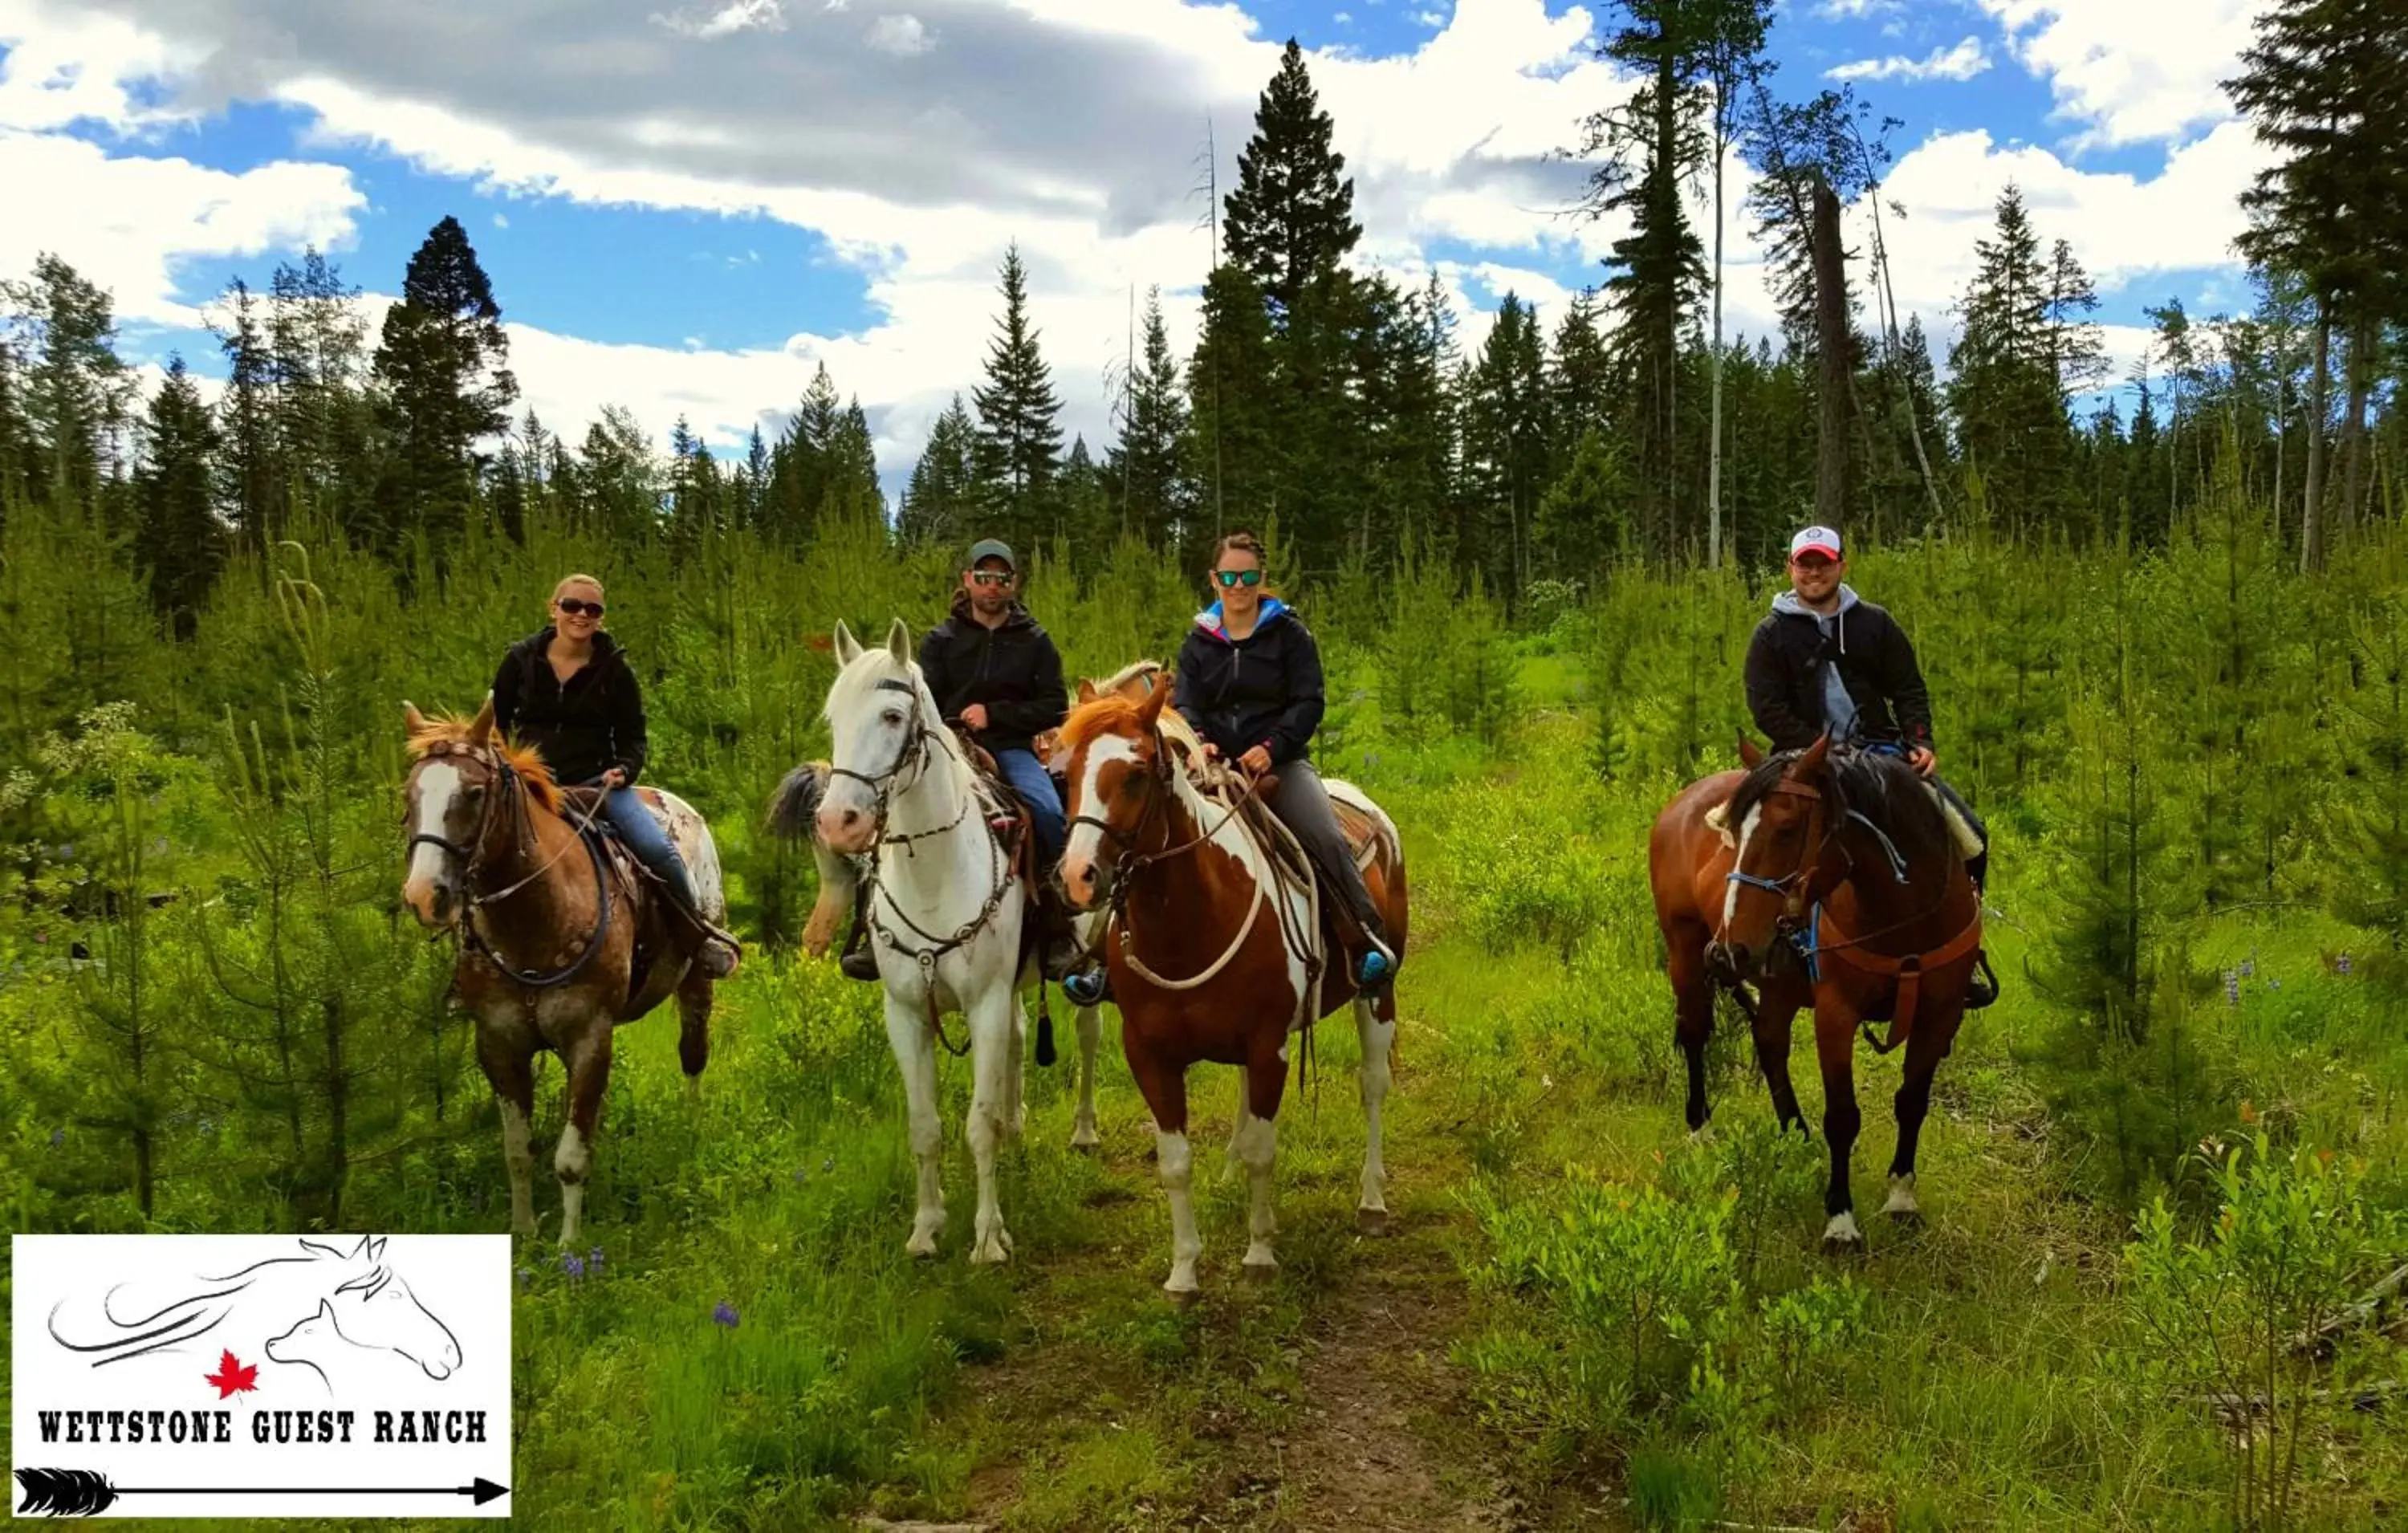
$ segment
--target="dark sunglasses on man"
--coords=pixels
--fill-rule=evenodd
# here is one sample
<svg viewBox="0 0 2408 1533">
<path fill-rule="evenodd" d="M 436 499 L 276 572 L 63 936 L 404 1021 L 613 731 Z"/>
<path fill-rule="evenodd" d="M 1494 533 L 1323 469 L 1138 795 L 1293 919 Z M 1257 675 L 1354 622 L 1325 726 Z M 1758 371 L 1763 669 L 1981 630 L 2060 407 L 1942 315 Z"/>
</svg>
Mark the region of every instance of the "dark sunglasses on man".
<svg viewBox="0 0 2408 1533">
<path fill-rule="evenodd" d="M 555 604 L 562 613 L 571 616 L 590 616 L 598 619 L 604 615 L 606 606 L 600 601 L 590 602 L 576 598 L 558 598 Z"/>
<path fill-rule="evenodd" d="M 972 571 L 971 577 L 975 584 L 989 587 L 998 587 L 1010 585 L 1015 577 L 1011 571 Z"/>
<path fill-rule="evenodd" d="M 1233 588 L 1240 584 L 1250 587 L 1259 585 L 1263 573 L 1258 567 L 1240 570 L 1221 570 L 1214 572 L 1219 582 L 1225 588 Z"/>
</svg>

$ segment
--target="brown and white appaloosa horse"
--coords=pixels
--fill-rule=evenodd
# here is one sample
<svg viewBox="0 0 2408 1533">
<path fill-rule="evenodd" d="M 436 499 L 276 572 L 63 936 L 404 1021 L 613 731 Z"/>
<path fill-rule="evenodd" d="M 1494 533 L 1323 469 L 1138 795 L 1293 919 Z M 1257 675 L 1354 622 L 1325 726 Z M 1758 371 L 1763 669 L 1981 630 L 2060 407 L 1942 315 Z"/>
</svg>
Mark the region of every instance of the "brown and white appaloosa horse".
<svg viewBox="0 0 2408 1533">
<path fill-rule="evenodd" d="M 478 1059 L 499 1101 L 515 1234 L 536 1233 L 531 1194 L 534 1056 L 541 1049 L 558 1053 L 567 1071 L 567 1118 L 553 1162 L 563 1188 L 562 1244 L 575 1242 L 618 1024 L 641 1018 L 674 993 L 681 1010 L 680 1055 L 691 1098 L 707 1062 L 714 982 L 696 959 L 700 938 L 634 867 L 633 859 L 579 836 L 593 809 L 556 785 L 536 752 L 494 738 L 491 698 L 472 721 L 428 720 L 405 702 L 412 764 L 407 781 L 408 869 L 402 897 L 423 926 L 458 932 L 455 991 L 475 1020 Z M 724 888 L 715 846 L 700 813 L 672 794 L 647 785 L 637 792 L 663 821 L 691 875 L 700 912 L 716 925 L 726 921 Z"/>
<path fill-rule="evenodd" d="M 1194 1300 L 1201 1245 L 1192 1207 L 1186 1070 L 1201 1061 L 1242 1069 L 1230 1156 L 1246 1167 L 1250 1184 L 1249 1244 L 1242 1267 L 1256 1279 L 1274 1273 L 1272 1189 L 1277 1114 L 1286 1083 L 1290 1038 L 1352 999 L 1361 1042 L 1360 1085 L 1368 1133 L 1357 1219 L 1374 1231 L 1386 1224 L 1380 1114 L 1390 1082 L 1397 1011 L 1393 990 L 1358 996 L 1343 963 L 1330 961 L 1312 889 L 1280 873 L 1268 848 L 1232 806 L 1212 802 L 1176 766 L 1163 731 L 1168 688 L 1154 688 L 1140 701 L 1106 695 L 1082 703 L 1063 725 L 1071 829 L 1060 876 L 1074 904 L 1108 912 L 1101 943 L 1123 1020 L 1123 1051 L 1156 1122 L 1158 1166 L 1173 1215 L 1172 1268 L 1164 1288 L 1175 1303 Z M 1326 784 L 1352 838 L 1365 848 L 1365 877 L 1396 946 L 1407 938 L 1408 899 L 1401 844 L 1392 822 L 1357 789 L 1332 780 Z"/>
<path fill-rule="evenodd" d="M 1830 1161 L 1825 1247 L 1835 1252 L 1862 1249 L 1850 1180 L 1851 1153 L 1861 1125 L 1853 1076 L 1856 1041 L 1873 1021 L 1891 1024 L 1880 1053 L 1906 1044 L 1903 1082 L 1893 1100 L 1899 1129 L 1885 1211 L 1905 1223 L 1921 1219 L 1915 1193 L 1916 1149 L 1937 1067 L 1954 1044 L 1981 949 L 1980 904 L 1964 866 L 1962 844 L 1934 794 L 1906 763 L 1885 754 L 1831 748 L 1828 741 L 1768 756 L 1742 737 L 1743 771 L 1724 771 L 1688 785 L 1659 814 L 1649 840 L 1651 882 L 1676 1003 L 1676 1037 L 1688 1067 L 1687 1123 L 1694 1132 L 1708 1121 L 1704 1074 L 1715 989 L 1756 987 L 1753 1042 L 1779 1122 L 1806 1128 L 1788 1070 L 1792 1022 L 1799 1009 L 1813 1006 Z"/>
</svg>

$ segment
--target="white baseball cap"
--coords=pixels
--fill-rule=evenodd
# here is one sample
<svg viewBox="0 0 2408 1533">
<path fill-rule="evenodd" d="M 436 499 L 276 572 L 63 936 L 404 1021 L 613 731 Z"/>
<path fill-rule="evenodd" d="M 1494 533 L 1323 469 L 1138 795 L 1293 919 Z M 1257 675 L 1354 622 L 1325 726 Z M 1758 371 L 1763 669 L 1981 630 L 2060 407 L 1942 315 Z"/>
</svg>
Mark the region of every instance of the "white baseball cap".
<svg viewBox="0 0 2408 1533">
<path fill-rule="evenodd" d="M 1835 529 L 1820 525 L 1811 525 L 1797 533 L 1791 542 L 1789 552 L 1792 560 L 1807 552 L 1818 552 L 1835 561 L 1842 557 L 1841 537 Z"/>
</svg>

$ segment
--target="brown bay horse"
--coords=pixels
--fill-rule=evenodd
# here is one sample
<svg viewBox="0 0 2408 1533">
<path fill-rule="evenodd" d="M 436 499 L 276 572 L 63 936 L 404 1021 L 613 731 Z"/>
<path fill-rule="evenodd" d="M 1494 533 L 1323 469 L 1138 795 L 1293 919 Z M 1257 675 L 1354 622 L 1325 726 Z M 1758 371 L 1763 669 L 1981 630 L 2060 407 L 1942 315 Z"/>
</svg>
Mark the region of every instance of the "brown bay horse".
<svg viewBox="0 0 2408 1533">
<path fill-rule="evenodd" d="M 1788 1069 L 1794 1015 L 1811 1005 L 1825 1094 L 1824 1125 L 1831 1160 L 1825 1246 L 1836 1252 L 1862 1248 L 1849 1173 L 1861 1122 L 1853 1080 L 1856 1042 L 1877 1021 L 1891 1024 L 1880 1053 L 1905 1044 L 1904 1079 L 1893 1100 L 1899 1133 L 1885 1211 L 1907 1223 L 1921 1218 L 1915 1193 L 1916 1149 L 1937 1067 L 1952 1049 L 1980 953 L 1980 906 L 1956 838 L 1934 795 L 1907 764 L 1884 754 L 1814 746 L 1768 756 L 1742 737 L 1743 770 L 1719 773 L 1686 786 L 1658 815 L 1649 840 L 1651 882 L 1676 1004 L 1676 1037 L 1687 1067 L 1686 1123 L 1694 1132 L 1706 1125 L 1705 1058 L 1716 988 L 1756 987 L 1752 1024 L 1756 1054 L 1779 1122 L 1806 1128 Z"/>
<path fill-rule="evenodd" d="M 405 702 L 410 753 L 405 824 L 410 835 L 403 898 L 423 926 L 459 933 L 454 989 L 475 1022 L 478 1059 L 499 1102 L 515 1234 L 536 1233 L 531 1190 L 534 1059 L 541 1049 L 558 1053 L 566 1069 L 567 1119 L 553 1160 L 563 1189 L 562 1244 L 574 1243 L 612 1056 L 614 1026 L 645 1015 L 674 994 L 681 1010 L 680 1055 L 691 1098 L 707 1062 L 714 981 L 696 960 L 700 938 L 622 853 L 607 854 L 578 833 L 593 811 L 556 785 L 536 752 L 494 738 L 491 699 L 471 721 L 428 720 Z M 702 915 L 716 924 L 725 921 L 725 895 L 715 847 L 700 814 L 672 794 L 646 786 L 637 792 L 661 815 L 691 874 Z"/>
<path fill-rule="evenodd" d="M 1123 1019 L 1123 1050 L 1156 1123 L 1158 1165 L 1173 1217 L 1172 1266 L 1165 1291 L 1179 1304 L 1195 1299 L 1201 1244 L 1194 1219 L 1186 1073 L 1195 1063 L 1232 1064 L 1242 1070 L 1230 1156 L 1246 1167 L 1250 1188 L 1248 1275 L 1266 1280 L 1276 1270 L 1271 1191 L 1278 1112 L 1286 1082 L 1291 1037 L 1352 1000 L 1361 1043 L 1360 1086 L 1368 1134 L 1358 1208 L 1358 1223 L 1373 1232 L 1386 1225 L 1381 1116 L 1390 1080 L 1397 1011 L 1393 990 L 1357 996 L 1344 964 L 1327 953 L 1312 891 L 1277 873 L 1271 854 L 1233 808 L 1210 799 L 1177 766 L 1164 733 L 1168 687 L 1154 687 L 1139 701 L 1112 695 L 1085 700 L 1064 724 L 1071 830 L 1060 877 L 1074 904 L 1108 913 L 1101 944 Z M 1366 846 L 1365 878 L 1399 951 L 1407 936 L 1408 899 L 1400 840 L 1388 818 L 1356 790 L 1331 780 L 1329 795 Z"/>
</svg>

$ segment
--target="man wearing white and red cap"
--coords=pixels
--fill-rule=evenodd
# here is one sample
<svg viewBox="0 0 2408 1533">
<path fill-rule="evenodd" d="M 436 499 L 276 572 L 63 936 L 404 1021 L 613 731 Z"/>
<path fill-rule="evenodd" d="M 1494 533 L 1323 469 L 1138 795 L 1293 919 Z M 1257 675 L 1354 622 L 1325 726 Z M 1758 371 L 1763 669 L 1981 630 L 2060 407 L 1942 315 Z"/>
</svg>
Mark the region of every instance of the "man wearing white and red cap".
<svg viewBox="0 0 2408 1533">
<path fill-rule="evenodd" d="M 1968 870 L 1979 890 L 1985 883 L 1987 834 L 1969 806 L 1937 775 L 1929 696 L 1912 643 L 1885 609 L 1860 599 L 1842 580 L 1846 568 L 1840 534 L 1818 524 L 1799 531 L 1791 541 L 1788 567 L 1793 589 L 1779 595 L 1754 634 L 1745 664 L 1745 689 L 1752 717 L 1776 751 L 1804 749 L 1828 731 L 1833 743 L 1901 754 L 1964 821 L 1983 848 L 1968 857 Z"/>
</svg>

